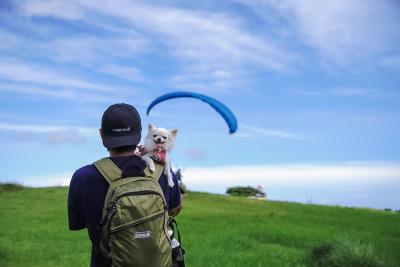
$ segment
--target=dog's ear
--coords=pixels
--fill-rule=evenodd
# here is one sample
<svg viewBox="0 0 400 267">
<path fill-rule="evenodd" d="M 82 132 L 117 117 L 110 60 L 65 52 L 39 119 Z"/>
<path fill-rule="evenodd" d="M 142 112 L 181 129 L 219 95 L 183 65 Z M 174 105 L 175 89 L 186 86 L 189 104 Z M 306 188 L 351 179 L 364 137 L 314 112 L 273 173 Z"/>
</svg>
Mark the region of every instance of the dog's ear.
<svg viewBox="0 0 400 267">
<path fill-rule="evenodd" d="M 176 136 L 178 129 L 170 129 L 169 131 L 172 135 L 174 138 Z"/>
<path fill-rule="evenodd" d="M 148 129 L 150 131 L 151 131 L 157 127 L 153 124 L 151 122 L 150 124 L 149 122 Z"/>
</svg>

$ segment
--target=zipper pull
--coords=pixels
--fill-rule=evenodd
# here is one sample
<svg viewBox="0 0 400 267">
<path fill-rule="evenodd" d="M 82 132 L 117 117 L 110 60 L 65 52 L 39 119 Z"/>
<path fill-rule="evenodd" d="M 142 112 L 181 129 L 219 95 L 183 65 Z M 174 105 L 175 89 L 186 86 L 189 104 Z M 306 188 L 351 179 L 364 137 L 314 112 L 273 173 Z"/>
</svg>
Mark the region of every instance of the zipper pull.
<svg viewBox="0 0 400 267">
<path fill-rule="evenodd" d="M 109 244 L 110 248 L 115 240 L 115 238 L 113 234 L 110 235 Z"/>
</svg>

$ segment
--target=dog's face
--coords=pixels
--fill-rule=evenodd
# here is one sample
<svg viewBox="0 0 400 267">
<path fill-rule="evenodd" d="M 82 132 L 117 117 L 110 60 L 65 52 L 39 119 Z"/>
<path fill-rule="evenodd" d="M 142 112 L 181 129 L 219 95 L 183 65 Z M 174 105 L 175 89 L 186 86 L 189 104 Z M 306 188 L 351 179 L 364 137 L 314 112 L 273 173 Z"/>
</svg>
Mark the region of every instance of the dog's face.
<svg viewBox="0 0 400 267">
<path fill-rule="evenodd" d="M 158 128 L 154 125 L 153 124 L 149 124 L 148 129 L 148 133 L 146 137 L 145 143 L 145 147 L 150 150 L 152 150 L 156 148 L 161 149 L 165 149 L 163 150 L 169 151 L 172 149 L 177 132 L 177 129 L 173 129 L 169 130 L 162 128 Z"/>
</svg>

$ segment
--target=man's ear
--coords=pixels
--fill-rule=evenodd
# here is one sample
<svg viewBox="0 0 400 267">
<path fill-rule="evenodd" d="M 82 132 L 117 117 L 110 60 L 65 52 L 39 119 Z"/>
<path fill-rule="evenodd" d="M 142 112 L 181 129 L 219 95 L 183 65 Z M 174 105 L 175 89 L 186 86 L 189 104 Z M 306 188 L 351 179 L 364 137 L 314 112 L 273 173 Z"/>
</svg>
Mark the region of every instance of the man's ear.
<svg viewBox="0 0 400 267">
<path fill-rule="evenodd" d="M 177 137 L 176 136 L 178 129 L 170 129 L 169 131 L 172 135 L 173 137 Z"/>
<path fill-rule="evenodd" d="M 150 123 L 149 122 L 148 128 L 149 132 L 156 128 L 156 126 L 154 124 Z"/>
<path fill-rule="evenodd" d="M 101 128 L 99 128 L 99 132 L 101 137 L 103 137 L 103 132 Z"/>
</svg>

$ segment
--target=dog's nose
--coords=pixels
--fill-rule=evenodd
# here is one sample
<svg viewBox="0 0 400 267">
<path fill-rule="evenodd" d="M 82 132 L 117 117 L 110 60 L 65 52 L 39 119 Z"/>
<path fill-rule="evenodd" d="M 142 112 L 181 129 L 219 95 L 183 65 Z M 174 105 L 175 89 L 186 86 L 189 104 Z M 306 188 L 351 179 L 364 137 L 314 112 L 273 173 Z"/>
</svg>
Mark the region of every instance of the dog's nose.
<svg viewBox="0 0 400 267">
<path fill-rule="evenodd" d="M 161 142 L 161 138 L 157 138 L 156 140 L 157 142 Z"/>
</svg>

